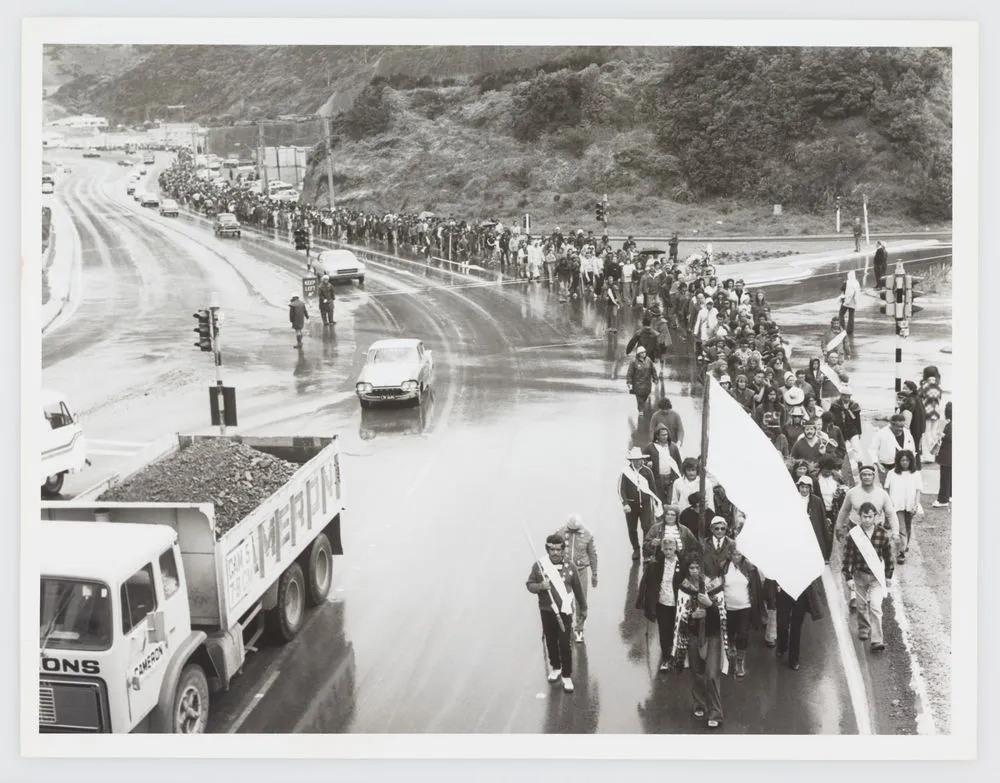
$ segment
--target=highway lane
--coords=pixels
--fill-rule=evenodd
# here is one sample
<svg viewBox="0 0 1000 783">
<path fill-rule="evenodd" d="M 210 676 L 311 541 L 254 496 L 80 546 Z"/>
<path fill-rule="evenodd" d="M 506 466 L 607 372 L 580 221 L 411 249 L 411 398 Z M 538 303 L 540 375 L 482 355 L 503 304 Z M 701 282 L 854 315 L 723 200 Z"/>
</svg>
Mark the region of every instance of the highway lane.
<svg viewBox="0 0 1000 783">
<path fill-rule="evenodd" d="M 690 714 L 689 677 L 657 675 L 656 633 L 634 608 L 636 580 L 614 484 L 628 445 L 645 440 L 622 382 L 621 338 L 606 339 L 599 311 L 589 300 L 558 306 L 543 285 L 447 290 L 430 280 L 417 296 L 407 275 L 374 272 L 365 292 L 344 292 L 358 307 L 325 341 L 314 323 L 303 352 L 293 352 L 284 312 L 252 297 L 224 259 L 235 254 L 290 272 L 301 268 L 301 256 L 263 241 L 220 242 L 198 226 L 164 225 L 107 189 L 98 188 L 89 195 L 97 203 L 139 216 L 114 220 L 104 243 L 136 243 L 133 259 L 162 286 L 182 288 L 169 270 L 183 269 L 212 278 L 168 306 L 142 308 L 125 349 L 91 329 L 91 342 L 46 368 L 47 377 L 73 384 L 87 399 L 88 425 L 107 438 L 126 432 L 146 437 L 203 426 L 211 362 L 193 348 L 192 313 L 209 286 L 221 287 L 227 305 L 227 376 L 249 408 L 245 432 L 295 434 L 338 432 L 344 439 L 346 485 L 345 544 L 330 605 L 315 613 L 295 643 L 253 655 L 231 691 L 217 699 L 214 731 L 271 732 L 688 732 L 701 730 Z M 823 620 L 806 628 L 802 671 L 790 672 L 756 639 L 746 680 L 725 682 L 726 733 L 851 733 L 856 727 L 832 630 Z M 571 510 L 580 510 L 598 539 L 602 558 L 600 587 L 593 591 L 586 644 L 578 647 L 577 692 L 571 695 L 552 690 L 544 678 L 538 611 L 524 584 L 532 559 L 523 528 L 538 547 Z M 436 352 L 438 381 L 429 411 L 383 411 L 363 419 L 350 392 L 363 349 L 371 340 L 394 334 L 421 335 Z M 694 454 L 698 428 L 685 361 L 677 360 L 664 387 L 690 429 L 683 453 Z M 162 366 L 187 368 L 184 380 L 164 381 L 154 400 L 135 394 L 102 405 L 107 388 L 122 394 Z M 156 361 L 143 366 L 135 352 L 161 350 Z M 83 372 L 100 380 L 82 388 Z"/>
</svg>

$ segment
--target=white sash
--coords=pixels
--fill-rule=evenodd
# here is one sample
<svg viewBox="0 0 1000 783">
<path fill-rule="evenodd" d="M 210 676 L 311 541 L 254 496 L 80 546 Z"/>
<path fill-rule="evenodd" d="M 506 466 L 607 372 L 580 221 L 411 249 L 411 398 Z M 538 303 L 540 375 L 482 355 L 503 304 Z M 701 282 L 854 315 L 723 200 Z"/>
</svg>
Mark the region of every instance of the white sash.
<svg viewBox="0 0 1000 783">
<path fill-rule="evenodd" d="M 849 534 L 867 564 L 869 569 L 885 590 L 886 584 L 884 565 L 883 561 L 879 557 L 870 540 L 860 525 L 856 525 L 851 529 Z"/>
<path fill-rule="evenodd" d="M 566 589 L 564 580 L 560 572 L 547 557 L 538 561 L 551 586 L 559 596 L 561 605 L 553 608 L 560 613 L 572 615 L 573 611 L 573 600 L 572 596 Z"/>
<path fill-rule="evenodd" d="M 821 374 L 826 377 L 837 390 L 842 392 L 844 387 L 835 371 L 826 363 L 821 363 Z M 822 393 L 821 389 L 816 393 L 820 394 Z"/>
<path fill-rule="evenodd" d="M 662 505 L 659 499 L 656 495 L 650 488 L 647 481 L 643 476 L 633 469 L 631 465 L 627 465 L 623 472 L 624 475 L 631 480 L 634 485 L 639 489 L 640 493 L 644 493 L 648 495 L 652 498 L 654 509 L 654 516 L 659 517 L 662 513 Z M 672 464 L 674 464 L 671 458 Z M 678 470 L 678 476 L 680 475 Z"/>
</svg>

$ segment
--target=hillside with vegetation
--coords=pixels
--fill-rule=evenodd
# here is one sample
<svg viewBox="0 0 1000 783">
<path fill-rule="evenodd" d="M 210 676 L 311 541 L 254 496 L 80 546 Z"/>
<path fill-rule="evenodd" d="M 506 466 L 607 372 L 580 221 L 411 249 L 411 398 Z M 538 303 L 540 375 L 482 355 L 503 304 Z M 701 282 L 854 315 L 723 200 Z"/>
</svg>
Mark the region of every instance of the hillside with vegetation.
<svg viewBox="0 0 1000 783">
<path fill-rule="evenodd" d="M 204 121 L 223 123 L 290 113 L 332 115 L 334 185 L 337 202 L 378 211 L 430 211 L 465 216 L 508 216 L 530 211 L 537 223 L 594 226 L 594 201 L 607 193 L 612 230 L 699 230 L 703 233 L 803 233 L 831 231 L 834 197 L 842 196 L 845 221 L 859 213 L 865 193 L 876 231 L 946 225 L 951 219 L 951 57 L 942 49 L 705 47 L 644 49 L 612 48 L 390 47 L 155 47 L 138 66 L 80 94 L 72 81 L 60 90 L 111 116 L 136 120 L 152 95 L 162 103 L 185 102 Z M 305 197 L 321 203 L 326 201 L 326 149 L 318 144 L 311 154 Z M 783 205 L 783 216 L 772 216 L 773 204 Z"/>
</svg>

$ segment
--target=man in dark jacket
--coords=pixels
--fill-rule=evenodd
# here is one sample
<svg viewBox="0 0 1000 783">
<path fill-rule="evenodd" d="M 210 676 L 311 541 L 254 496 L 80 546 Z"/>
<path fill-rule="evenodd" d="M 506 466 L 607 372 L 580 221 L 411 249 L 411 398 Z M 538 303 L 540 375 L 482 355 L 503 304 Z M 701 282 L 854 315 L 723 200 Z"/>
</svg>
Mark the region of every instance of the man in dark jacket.
<svg viewBox="0 0 1000 783">
<path fill-rule="evenodd" d="M 653 328 L 651 316 L 645 315 L 642 319 L 642 324 L 640 329 L 636 331 L 626 346 L 626 355 L 630 354 L 638 346 L 644 347 L 650 359 L 655 362 L 659 357 L 659 336 Z"/>
<path fill-rule="evenodd" d="M 303 332 L 305 321 L 309 319 L 308 311 L 305 303 L 297 295 L 292 297 L 289 308 L 289 319 L 296 336 L 296 349 L 302 349 Z"/>
<path fill-rule="evenodd" d="M 645 462 L 645 454 L 637 447 L 633 447 L 627 455 L 628 464 L 619 479 L 619 495 L 625 516 L 629 539 L 633 550 L 632 559 L 637 562 L 640 556 L 639 549 L 638 527 L 641 522 L 644 537 L 652 524 L 655 514 L 655 506 L 658 500 L 655 495 L 656 482 L 653 473 Z"/>
<path fill-rule="evenodd" d="M 726 572 L 733 553 L 736 549 L 736 543 L 728 534 L 729 526 L 727 521 L 722 516 L 716 516 L 711 520 L 710 535 L 702 541 L 702 569 L 707 579 L 721 578 Z"/>
<path fill-rule="evenodd" d="M 873 262 L 874 267 L 875 287 L 878 290 L 885 289 L 887 280 L 882 279 L 887 275 L 888 255 L 885 246 L 882 241 L 877 241 Z"/>
<path fill-rule="evenodd" d="M 334 324 L 334 305 L 335 295 L 333 286 L 328 275 L 325 274 L 317 290 L 320 311 L 324 327 L 325 326 Z"/>
<path fill-rule="evenodd" d="M 653 363 L 647 355 L 647 349 L 641 345 L 636 350 L 636 357 L 629 365 L 626 376 L 626 384 L 629 392 L 635 396 L 637 404 L 637 408 L 640 415 L 645 414 L 649 408 L 649 398 L 652 392 L 654 382 L 659 382 L 659 376 Z"/>
<path fill-rule="evenodd" d="M 570 634 L 573 624 L 573 611 L 572 604 L 574 599 L 581 612 L 585 615 L 587 611 L 586 595 L 582 589 L 576 567 L 565 559 L 565 542 L 560 534 L 552 534 L 546 538 L 546 559 L 534 563 L 526 583 L 528 591 L 537 595 L 549 665 L 548 681 L 555 684 L 561 676 L 564 691 L 571 692 L 575 689 L 572 680 L 572 646 Z"/>
<path fill-rule="evenodd" d="M 900 413 L 909 412 L 909 429 L 913 439 L 915 447 L 916 469 L 921 470 L 921 445 L 926 426 L 926 411 L 918 392 L 917 385 L 912 381 L 905 381 L 902 385 L 902 391 L 898 408 Z"/>
<path fill-rule="evenodd" d="M 834 425 L 840 429 L 844 439 L 844 445 L 853 460 L 860 462 L 861 413 L 859 404 L 852 400 L 852 393 L 849 387 L 842 385 L 840 398 L 833 402 L 829 411 L 832 416 Z"/>
</svg>

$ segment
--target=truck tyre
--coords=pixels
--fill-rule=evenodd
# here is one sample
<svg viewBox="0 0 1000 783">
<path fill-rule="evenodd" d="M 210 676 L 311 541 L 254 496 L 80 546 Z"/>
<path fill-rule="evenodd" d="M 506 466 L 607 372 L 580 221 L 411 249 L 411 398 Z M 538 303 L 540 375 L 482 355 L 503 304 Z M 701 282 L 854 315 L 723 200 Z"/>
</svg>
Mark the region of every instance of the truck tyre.
<svg viewBox="0 0 1000 783">
<path fill-rule="evenodd" d="M 277 605 L 268 612 L 268 619 L 272 639 L 278 644 L 284 644 L 293 640 L 300 630 L 304 622 L 306 593 L 305 580 L 301 566 L 294 561 L 279 578 Z"/>
<path fill-rule="evenodd" d="M 331 588 L 333 567 L 332 550 L 328 537 L 321 532 L 312 543 L 308 556 L 306 601 L 308 606 L 313 607 L 321 605 L 325 602 Z"/>
<path fill-rule="evenodd" d="M 182 671 L 174 695 L 171 723 L 171 732 L 183 734 L 205 734 L 209 713 L 209 691 L 207 679 L 201 667 L 196 664 L 187 664 Z"/>
<path fill-rule="evenodd" d="M 42 487 L 42 494 L 51 497 L 59 494 L 64 484 L 65 472 L 60 472 L 47 477 Z"/>
</svg>

